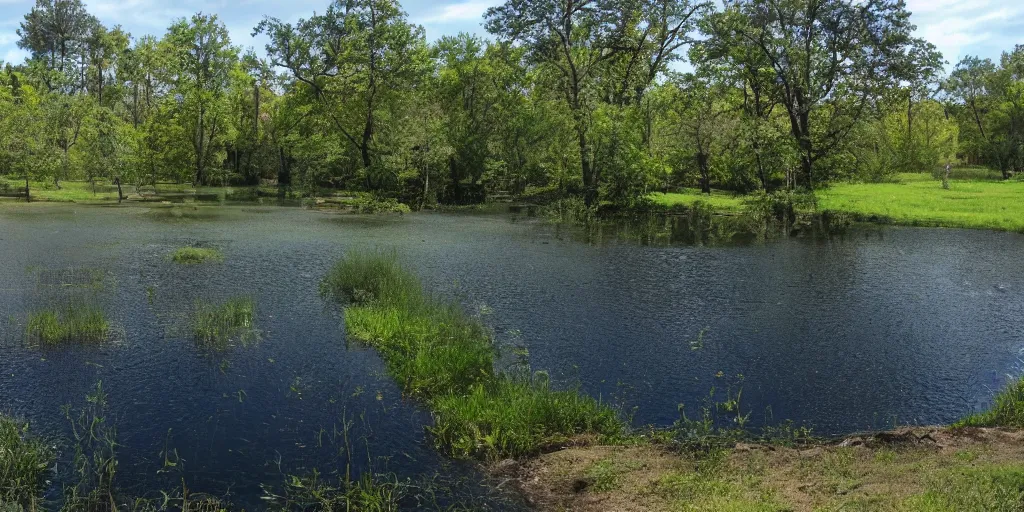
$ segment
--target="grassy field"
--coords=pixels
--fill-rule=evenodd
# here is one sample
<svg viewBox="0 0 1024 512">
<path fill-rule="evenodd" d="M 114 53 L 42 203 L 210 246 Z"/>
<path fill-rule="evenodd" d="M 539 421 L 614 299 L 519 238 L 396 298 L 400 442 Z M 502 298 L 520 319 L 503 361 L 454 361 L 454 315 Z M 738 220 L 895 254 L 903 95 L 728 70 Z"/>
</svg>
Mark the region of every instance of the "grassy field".
<svg viewBox="0 0 1024 512">
<path fill-rule="evenodd" d="M 31 201 L 48 202 L 68 202 L 88 204 L 93 203 L 103 204 L 116 203 L 119 199 L 116 185 L 106 181 L 99 181 L 95 184 L 79 181 L 64 181 L 59 189 L 51 182 L 30 182 Z M 275 196 L 278 188 L 266 186 L 254 187 L 214 187 L 210 186 L 194 187 L 190 184 L 160 184 L 155 187 L 147 185 L 139 189 L 130 185 L 123 185 L 122 189 L 125 201 L 136 201 L 146 199 L 158 199 L 164 195 L 172 195 L 217 196 L 225 198 L 235 194 L 242 196 Z M 9 201 L 24 201 L 24 181 L 0 177 L 0 196 Z"/>
<path fill-rule="evenodd" d="M 979 228 L 1023 232 L 1024 228 L 1024 181 L 999 181 L 983 180 L 969 181 L 951 180 L 949 190 L 942 189 L 941 182 L 926 174 L 902 174 L 898 183 L 838 184 L 817 193 L 819 209 L 847 212 L 866 218 L 875 217 L 898 224 L 924 226 Z"/>
<path fill-rule="evenodd" d="M 1024 181 L 1002 181 L 997 172 L 984 169 L 964 169 L 954 172 L 949 191 L 942 188 L 941 181 L 926 173 L 900 174 L 893 183 L 838 183 L 816 192 L 818 211 L 835 211 L 851 214 L 863 220 L 918 226 L 973 228 L 1024 232 Z M 654 203 L 665 208 L 687 207 L 701 200 L 719 212 L 739 212 L 744 210 L 747 197 L 716 190 L 711 196 L 703 195 L 696 189 L 687 189 L 676 193 L 655 193 L 650 196 Z"/>
</svg>

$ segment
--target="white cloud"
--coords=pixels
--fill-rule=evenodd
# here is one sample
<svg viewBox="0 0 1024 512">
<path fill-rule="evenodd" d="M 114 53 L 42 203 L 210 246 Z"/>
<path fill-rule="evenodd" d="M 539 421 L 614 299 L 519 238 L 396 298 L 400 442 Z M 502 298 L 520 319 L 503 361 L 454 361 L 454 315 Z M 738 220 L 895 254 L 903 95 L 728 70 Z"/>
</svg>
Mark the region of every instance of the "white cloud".
<svg viewBox="0 0 1024 512">
<path fill-rule="evenodd" d="M 913 13 L 912 20 L 918 27 L 917 34 L 934 44 L 942 53 L 951 66 L 968 54 L 981 54 L 985 57 L 998 58 L 998 51 L 1011 49 L 1013 45 L 1024 42 L 1019 29 L 1020 20 L 1024 15 L 1024 5 L 1014 0 L 907 0 L 908 9 Z"/>
<path fill-rule="evenodd" d="M 500 2 L 481 0 L 469 0 L 464 2 L 445 5 L 422 18 L 419 22 L 436 24 L 475 21 L 482 21 L 483 16 L 488 8 L 499 4 Z"/>
<path fill-rule="evenodd" d="M 4 63 L 18 64 L 24 61 L 28 56 L 28 52 L 17 48 L 11 48 L 6 51 L 2 59 Z"/>
</svg>

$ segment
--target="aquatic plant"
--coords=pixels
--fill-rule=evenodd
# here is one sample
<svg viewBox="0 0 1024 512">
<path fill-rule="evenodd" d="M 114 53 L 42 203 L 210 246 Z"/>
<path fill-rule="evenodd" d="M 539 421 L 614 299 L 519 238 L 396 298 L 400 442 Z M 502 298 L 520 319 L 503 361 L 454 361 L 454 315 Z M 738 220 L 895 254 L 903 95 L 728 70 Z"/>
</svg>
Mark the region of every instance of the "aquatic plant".
<svg viewBox="0 0 1024 512">
<path fill-rule="evenodd" d="M 216 262 L 223 261 L 223 254 L 219 250 L 211 248 L 191 247 L 184 247 L 178 249 L 173 253 L 171 258 L 173 262 L 181 264 L 198 264 L 208 262 Z"/>
<path fill-rule="evenodd" d="M 399 511 L 399 503 L 407 491 L 407 485 L 401 482 L 393 475 L 377 475 L 366 473 L 358 479 L 352 481 L 341 479 L 336 483 L 322 476 L 315 469 L 309 476 L 290 476 L 285 483 L 282 494 L 275 494 L 265 488 L 263 500 L 273 504 L 273 510 L 292 511 L 323 510 L 350 510 L 371 512 Z"/>
<path fill-rule="evenodd" d="M 16 511 L 20 509 L 31 511 L 41 509 L 40 504 L 46 485 L 46 479 L 50 472 L 49 468 L 54 456 L 52 450 L 40 440 L 29 435 L 27 424 L 15 420 L 11 418 L 0 415 L 0 505 L 12 505 Z"/>
<path fill-rule="evenodd" d="M 230 347 L 233 342 L 238 342 L 245 346 L 257 339 L 258 333 L 254 326 L 255 305 L 252 299 L 247 297 L 236 297 L 219 304 L 213 304 L 203 301 L 198 301 L 192 323 L 192 327 L 196 343 L 200 348 L 218 350 L 224 350 Z"/>
<path fill-rule="evenodd" d="M 995 396 L 994 402 L 990 409 L 980 413 L 973 414 L 954 424 L 955 427 L 1003 427 L 1024 428 L 1024 378 L 1020 378 L 1012 383 Z"/>
<path fill-rule="evenodd" d="M 391 374 L 408 394 L 426 400 L 435 411 L 435 426 L 431 429 L 438 447 L 455 456 L 489 459 L 530 454 L 578 436 L 615 437 L 623 431 L 624 426 L 611 408 L 590 397 L 571 391 L 554 391 L 546 378 L 520 373 L 512 374 L 496 372 L 494 368 L 495 348 L 491 333 L 478 319 L 465 314 L 458 305 L 426 295 L 418 279 L 402 266 L 393 252 L 351 253 L 334 266 L 321 284 L 324 294 L 351 301 L 345 310 L 345 323 L 349 334 L 379 350 Z"/>
<path fill-rule="evenodd" d="M 64 488 L 64 510 L 76 511 L 81 510 L 117 510 L 117 503 L 115 497 L 115 483 L 118 467 L 117 452 L 117 434 L 115 426 L 107 422 L 106 413 L 108 405 L 108 398 L 101 381 L 96 384 L 94 391 L 86 395 L 86 403 L 81 409 L 75 410 L 70 405 L 64 406 L 63 412 L 71 427 L 73 444 L 72 466 L 74 483 Z"/>
<path fill-rule="evenodd" d="M 52 344 L 76 342 L 83 343 L 100 343 L 108 339 L 110 327 L 103 310 L 93 306 L 78 304 L 71 304 L 61 309 L 46 309 L 34 312 L 29 315 L 26 330 L 26 334 L 30 340 L 36 341 L 46 344 Z"/>
</svg>

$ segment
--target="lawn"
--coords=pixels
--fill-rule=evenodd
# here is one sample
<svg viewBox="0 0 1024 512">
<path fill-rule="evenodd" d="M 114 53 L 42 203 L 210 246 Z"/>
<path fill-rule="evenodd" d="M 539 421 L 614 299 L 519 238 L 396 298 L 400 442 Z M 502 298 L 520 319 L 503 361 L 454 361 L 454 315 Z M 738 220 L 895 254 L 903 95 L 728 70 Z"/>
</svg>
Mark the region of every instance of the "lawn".
<svg viewBox="0 0 1024 512">
<path fill-rule="evenodd" d="M 926 173 L 900 174 L 892 183 L 838 183 L 816 192 L 818 211 L 839 211 L 849 213 L 863 219 L 904 225 L 972 228 L 1024 232 L 1024 181 L 1011 180 L 1007 181 L 997 180 L 993 171 L 983 173 L 968 169 L 975 172 L 955 174 L 975 178 L 970 180 L 950 180 L 950 190 L 943 189 L 940 181 Z M 656 193 L 649 196 L 656 204 L 667 207 L 686 207 L 702 200 L 717 211 L 734 212 L 744 210 L 744 196 L 716 190 L 710 196 L 701 194 L 698 189 L 686 189 L 675 193 Z"/>
<path fill-rule="evenodd" d="M 1024 232 L 1024 181 L 951 181 L 949 190 L 942 189 L 941 182 L 926 174 L 903 174 L 898 183 L 836 184 L 817 193 L 819 210 L 843 211 L 866 217 L 879 217 L 897 224 L 991 229 Z"/>
</svg>

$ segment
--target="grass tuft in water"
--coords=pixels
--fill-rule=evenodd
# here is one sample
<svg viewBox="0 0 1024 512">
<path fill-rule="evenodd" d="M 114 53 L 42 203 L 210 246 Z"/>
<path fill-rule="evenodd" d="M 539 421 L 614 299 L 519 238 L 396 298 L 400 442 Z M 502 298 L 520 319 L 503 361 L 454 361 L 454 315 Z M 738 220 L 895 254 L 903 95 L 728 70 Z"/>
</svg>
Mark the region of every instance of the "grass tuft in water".
<svg viewBox="0 0 1024 512">
<path fill-rule="evenodd" d="M 41 509 L 42 494 L 47 486 L 46 479 L 50 472 L 49 468 L 53 458 L 53 453 L 43 442 L 28 435 L 27 425 L 4 416 L 0 416 L 0 505 L 10 505 L 15 510 L 36 510 Z"/>
<path fill-rule="evenodd" d="M 220 304 L 213 304 L 201 301 L 197 303 L 196 312 L 193 319 L 193 331 L 197 346 L 204 349 L 225 350 L 237 342 L 245 346 L 256 340 L 258 334 L 254 325 L 255 305 L 252 299 L 247 297 L 237 297 Z"/>
<path fill-rule="evenodd" d="M 438 447 L 454 456 L 492 459 L 532 454 L 576 436 L 584 435 L 614 437 L 622 433 L 623 425 L 612 409 L 592 398 L 573 391 L 553 391 L 545 377 L 500 374 L 494 371 L 495 348 L 491 333 L 478 319 L 468 316 L 456 304 L 436 299 L 424 293 L 419 279 L 400 265 L 395 253 L 351 253 L 335 265 L 322 283 L 322 292 L 337 298 L 347 298 L 350 302 L 345 311 L 346 328 L 352 336 L 380 350 L 390 372 L 407 394 L 426 400 L 434 408 L 436 423 L 432 430 Z"/>
<path fill-rule="evenodd" d="M 614 437 L 622 432 L 622 424 L 614 411 L 590 397 L 574 391 L 552 390 L 546 378 L 541 374 L 531 379 L 501 376 L 489 382 L 474 386 L 468 393 L 442 395 L 431 401 L 435 412 L 435 425 L 430 429 L 438 445 L 454 457 L 490 460 L 530 455 L 570 443 L 577 437 L 599 435 Z"/>
<path fill-rule="evenodd" d="M 218 262 L 223 261 L 223 254 L 219 250 L 210 248 L 188 247 L 184 247 L 176 250 L 172 255 L 172 261 L 181 264 L 198 264 L 208 262 Z"/>
<path fill-rule="evenodd" d="M 315 469 L 312 474 L 304 477 L 291 476 L 286 483 L 282 496 L 265 491 L 263 499 L 274 504 L 274 510 L 317 510 L 332 511 L 352 510 L 374 512 L 396 511 L 400 509 L 399 503 L 407 492 L 407 485 L 399 481 L 392 475 L 374 475 L 367 473 L 357 480 L 351 481 L 342 480 L 336 484 L 323 477 Z"/>
<path fill-rule="evenodd" d="M 1006 389 L 996 395 L 993 406 L 987 411 L 971 415 L 956 423 L 954 427 L 1003 427 L 1024 428 L 1024 377 L 1010 384 Z"/>
<path fill-rule="evenodd" d="M 110 325 L 101 309 L 86 305 L 70 305 L 60 310 L 54 309 L 47 309 L 34 312 L 29 315 L 26 333 L 29 339 L 46 344 L 75 343 L 101 343 L 107 339 L 110 331 Z"/>
</svg>

